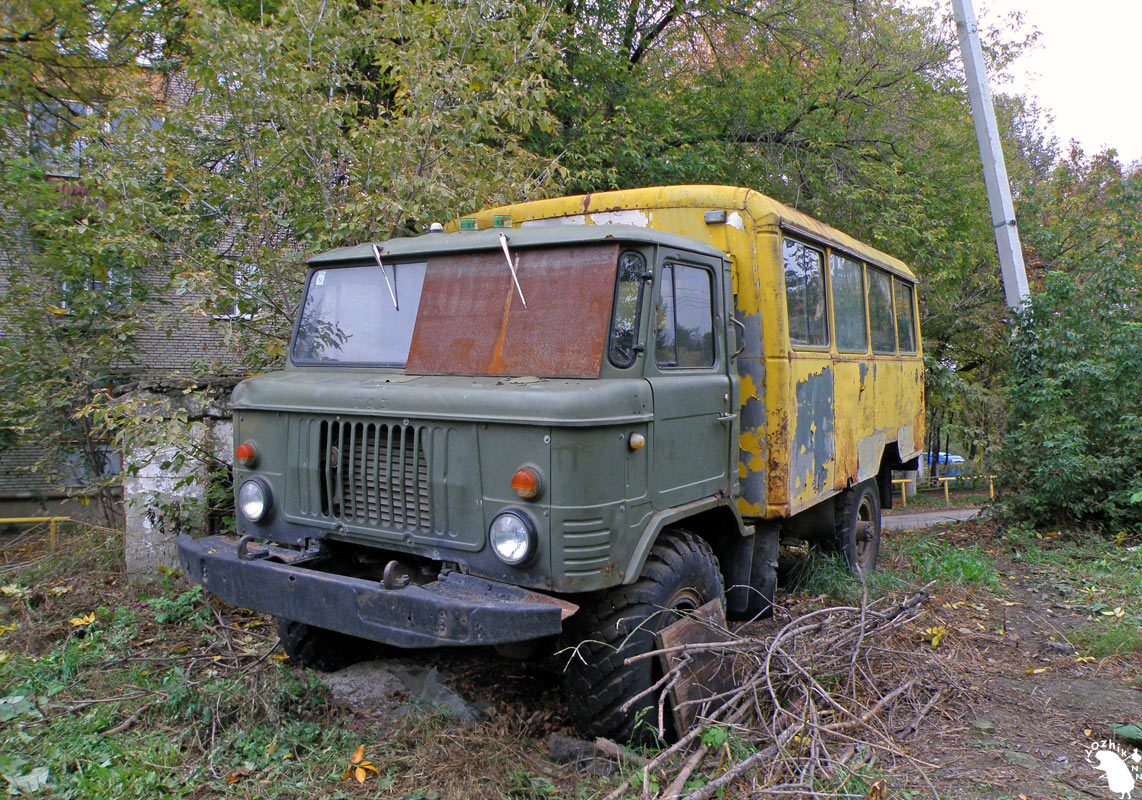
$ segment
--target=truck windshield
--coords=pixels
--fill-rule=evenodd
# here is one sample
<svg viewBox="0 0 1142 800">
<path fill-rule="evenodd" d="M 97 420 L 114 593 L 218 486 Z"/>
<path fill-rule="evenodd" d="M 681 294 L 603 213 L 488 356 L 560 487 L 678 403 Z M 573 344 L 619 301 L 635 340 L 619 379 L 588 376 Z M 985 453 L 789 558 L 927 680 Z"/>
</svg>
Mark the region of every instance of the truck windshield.
<svg viewBox="0 0 1142 800">
<path fill-rule="evenodd" d="M 322 363 L 361 364 L 383 366 L 405 366 L 424 283 L 426 262 L 385 265 L 396 296 L 395 302 L 379 265 L 314 270 L 309 277 L 305 299 L 302 305 L 292 350 L 293 362 L 307 364 Z"/>
<path fill-rule="evenodd" d="M 376 264 L 315 270 L 310 274 L 292 349 L 293 363 L 404 367 L 409 374 L 438 374 L 567 377 L 599 377 L 618 269 L 618 243 L 512 250 L 520 287 L 517 292 L 503 251 L 440 255 L 419 263 L 384 263 L 390 279 L 395 273 L 395 304 L 382 271 Z"/>
</svg>

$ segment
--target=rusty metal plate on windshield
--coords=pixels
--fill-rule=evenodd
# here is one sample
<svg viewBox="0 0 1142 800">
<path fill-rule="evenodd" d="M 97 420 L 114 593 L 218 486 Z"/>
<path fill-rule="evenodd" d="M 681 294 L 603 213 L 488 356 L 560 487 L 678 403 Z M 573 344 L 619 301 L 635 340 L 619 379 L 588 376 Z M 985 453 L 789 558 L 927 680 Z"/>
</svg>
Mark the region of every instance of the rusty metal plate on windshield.
<svg viewBox="0 0 1142 800">
<path fill-rule="evenodd" d="M 501 251 L 431 258 L 428 263 L 406 371 L 413 374 L 456 374 L 558 377 L 599 377 L 614 289 L 618 244 L 560 247 L 512 251 L 518 261 L 517 276 L 527 305 L 525 309 L 516 290 L 506 258 Z"/>
</svg>

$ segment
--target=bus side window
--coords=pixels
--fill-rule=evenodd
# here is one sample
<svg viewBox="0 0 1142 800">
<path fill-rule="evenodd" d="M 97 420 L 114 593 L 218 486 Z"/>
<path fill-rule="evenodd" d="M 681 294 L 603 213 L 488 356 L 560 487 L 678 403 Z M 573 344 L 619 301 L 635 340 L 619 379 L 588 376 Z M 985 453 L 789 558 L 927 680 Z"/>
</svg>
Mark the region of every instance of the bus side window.
<svg viewBox="0 0 1142 800">
<path fill-rule="evenodd" d="M 837 349 L 842 351 L 857 352 L 866 352 L 868 348 L 868 341 L 863 268 L 863 263 L 833 252 L 831 260 L 831 274 L 835 337 Z"/>
<path fill-rule="evenodd" d="M 911 285 L 895 278 L 893 279 L 897 320 L 897 332 L 900 352 L 916 353 L 916 342 L 913 312 L 913 289 Z"/>
<path fill-rule="evenodd" d="M 892 294 L 892 280 L 889 274 L 881 270 L 870 267 L 868 271 L 868 300 L 869 314 L 872 337 L 872 349 L 874 353 L 896 353 L 896 336 Z"/>
<path fill-rule="evenodd" d="M 827 347 L 828 337 L 826 323 L 824 273 L 823 268 L 823 253 L 798 241 L 786 238 L 783 242 L 784 277 L 786 289 L 790 344 L 814 347 Z"/>
</svg>

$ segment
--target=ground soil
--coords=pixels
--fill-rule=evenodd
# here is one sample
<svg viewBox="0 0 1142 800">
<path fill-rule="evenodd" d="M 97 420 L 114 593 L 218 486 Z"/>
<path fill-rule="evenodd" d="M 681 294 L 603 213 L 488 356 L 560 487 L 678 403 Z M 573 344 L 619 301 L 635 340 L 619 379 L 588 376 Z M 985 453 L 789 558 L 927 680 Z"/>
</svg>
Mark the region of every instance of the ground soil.
<svg viewBox="0 0 1142 800">
<path fill-rule="evenodd" d="M 996 594 L 955 587 L 935 590 L 926 604 L 929 614 L 918 625 L 943 627 L 947 633 L 933 652 L 960 694 L 925 717 L 916 736 L 899 744 L 904 757 L 883 754 L 878 760 L 876 770 L 888 779 L 889 797 L 988 799 L 1112 798 L 1104 777 L 1087 758 L 1091 744 L 1110 735 L 1110 727 L 1142 717 L 1142 654 L 1084 662 L 1068 651 L 1067 633 L 1089 621 L 1085 611 L 1068 606 L 1053 595 L 1051 575 L 1008 560 L 998 546 L 991 550 L 1002 574 L 1003 592 Z M 438 669 L 445 683 L 468 699 L 527 722 L 528 734 L 543 741 L 551 732 L 570 732 L 565 702 L 558 691 L 560 666 L 557 656 L 542 661 L 514 662 L 491 651 L 436 650 L 418 653 L 401 659 Z M 989 534 L 986 524 L 967 523 L 940 530 L 894 534 L 936 536 L 986 544 Z M 551 766 L 551 776 L 574 782 L 575 766 Z M 887 566 L 893 566 L 890 546 Z"/>
<path fill-rule="evenodd" d="M 911 767 L 901 764 L 896 771 L 902 786 L 910 786 L 924 796 L 934 788 L 942 798 L 1111 798 L 1105 779 L 1086 758 L 1093 742 L 1110 737 L 1110 727 L 1142 717 L 1142 658 L 1137 654 L 1082 663 L 1069 649 L 1068 634 L 1089 621 L 1086 611 L 1065 604 L 1054 594 L 1052 575 L 1004 558 L 999 547 L 990 552 L 1000 568 L 1005 591 L 1003 596 L 951 590 L 937 593 L 932 604 L 930 624 L 943 625 L 949 632 L 942 645 L 954 656 L 947 660 L 964 691 L 962 708 L 934 718 L 907 749 L 908 755 L 932 765 L 923 772 L 931 785 L 927 791 L 910 776 Z M 986 542 L 990 533 L 986 525 L 965 524 L 934 534 L 967 542 Z"/>
</svg>

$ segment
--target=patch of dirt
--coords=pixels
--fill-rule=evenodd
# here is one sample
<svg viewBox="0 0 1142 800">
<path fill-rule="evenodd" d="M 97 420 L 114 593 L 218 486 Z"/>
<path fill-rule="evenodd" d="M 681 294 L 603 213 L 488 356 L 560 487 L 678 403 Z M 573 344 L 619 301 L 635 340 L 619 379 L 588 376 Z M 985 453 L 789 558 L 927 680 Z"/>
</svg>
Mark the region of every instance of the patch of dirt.
<svg viewBox="0 0 1142 800">
<path fill-rule="evenodd" d="M 1142 712 L 1142 653 L 1085 661 L 1066 643 L 1072 630 L 1089 623 L 1089 610 L 1066 604 L 1050 575 L 1006 558 L 1002 547 L 991 545 L 998 531 L 985 521 L 895 535 L 938 538 L 945 542 L 983 545 L 998 564 L 1004 589 L 1002 595 L 965 588 L 940 589 L 925 604 L 928 614 L 891 644 L 908 652 L 927 649 L 958 688 L 957 697 L 936 707 L 921 720 L 917 734 L 898 744 L 905 757 L 879 753 L 874 769 L 889 780 L 889 797 L 935 797 L 962 800 L 1085 800 L 1089 798 L 1112 799 L 1105 777 L 1088 758 L 1091 744 L 1110 737 L 1111 726 L 1137 719 Z M 531 661 L 515 661 L 483 648 L 409 651 L 381 667 L 437 669 L 442 682 L 490 718 L 516 720 L 527 737 L 542 741 L 555 732 L 570 733 L 566 703 L 559 692 L 561 662 L 557 656 Z M 548 765 L 546 774 L 558 781 L 575 781 L 576 765 Z M 942 627 L 945 635 L 934 649 L 925 639 L 925 628 Z M 771 623 L 761 621 L 748 628 L 749 634 L 763 636 L 773 632 Z M 811 603 L 813 598 L 785 597 L 791 608 Z M 401 703 L 406 696 L 399 692 L 380 702 Z"/>
<path fill-rule="evenodd" d="M 1111 738 L 1111 727 L 1137 718 L 1142 711 L 1142 658 L 1138 654 L 1083 661 L 1067 642 L 1070 632 L 1089 622 L 1087 612 L 1061 602 L 1049 576 L 1008 560 L 997 547 L 991 554 L 1001 570 L 1006 597 L 960 590 L 945 591 L 932 602 L 931 624 L 946 627 L 946 637 L 939 647 L 949 650 L 947 660 L 970 702 L 968 713 L 934 718 L 908 752 L 930 765 L 927 777 L 942 798 L 1112 798 L 1105 778 L 1086 757 L 1093 742 Z M 987 544 L 990 532 L 985 524 L 960 525 L 943 533 L 930 531 L 920 534 Z M 925 791 L 909 780 L 913 790 Z"/>
</svg>

